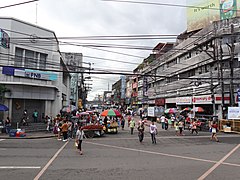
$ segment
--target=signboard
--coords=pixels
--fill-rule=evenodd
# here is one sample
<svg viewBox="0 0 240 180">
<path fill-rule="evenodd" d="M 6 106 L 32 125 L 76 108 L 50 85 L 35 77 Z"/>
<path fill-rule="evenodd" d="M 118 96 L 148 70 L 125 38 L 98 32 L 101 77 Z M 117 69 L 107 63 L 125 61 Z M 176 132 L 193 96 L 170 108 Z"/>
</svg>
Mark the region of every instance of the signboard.
<svg viewBox="0 0 240 180">
<path fill-rule="evenodd" d="M 122 76 L 120 77 L 121 81 L 121 99 L 125 99 L 125 96 L 126 92 L 125 94 L 126 84 L 126 76 Z"/>
<path fill-rule="evenodd" d="M 239 3 L 240 5 L 240 0 L 210 0 L 212 1 L 206 0 L 187 0 L 187 6 L 188 4 L 187 11 L 187 27 L 188 31 L 192 31 L 206 27 L 214 21 L 216 21 L 234 18 L 234 17 L 239 16 L 237 13 L 240 8 Z"/>
<path fill-rule="evenodd" d="M 148 116 L 153 117 L 154 117 L 155 108 L 153 107 L 148 107 Z"/>
<path fill-rule="evenodd" d="M 179 105 L 191 105 L 192 103 L 192 97 L 179 97 L 177 98 L 176 99 L 176 104 Z"/>
<path fill-rule="evenodd" d="M 143 76 L 143 96 L 146 97 L 149 95 L 147 93 L 148 89 L 148 81 L 146 76 Z"/>
<path fill-rule="evenodd" d="M 5 48 L 9 48 L 10 46 L 10 37 L 9 36 L 4 30 L 0 29 L 0 36 L 1 46 Z"/>
<path fill-rule="evenodd" d="M 13 76 L 23 77 L 28 78 L 34 79 L 45 80 L 56 81 L 57 79 L 58 78 L 56 73 L 48 72 L 43 71 L 35 70 L 20 68 L 16 68 L 4 66 L 2 72 L 2 74 Z"/>
<path fill-rule="evenodd" d="M 228 107 L 228 119 L 240 119 L 240 107 Z"/>
<path fill-rule="evenodd" d="M 192 100 L 193 104 L 212 104 L 212 99 L 211 95 L 206 95 L 204 96 L 194 96 Z"/>
</svg>

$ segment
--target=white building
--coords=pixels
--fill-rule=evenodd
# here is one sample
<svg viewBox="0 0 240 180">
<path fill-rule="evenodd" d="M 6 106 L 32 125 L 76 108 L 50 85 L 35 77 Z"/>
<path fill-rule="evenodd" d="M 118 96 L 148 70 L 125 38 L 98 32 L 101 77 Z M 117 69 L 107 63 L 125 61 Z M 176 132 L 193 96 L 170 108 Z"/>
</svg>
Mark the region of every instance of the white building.
<svg viewBox="0 0 240 180">
<path fill-rule="evenodd" d="M 9 116 L 13 123 L 19 122 L 22 116 L 24 110 L 27 110 L 31 122 L 32 120 L 32 114 L 35 109 L 39 112 L 39 121 L 46 115 L 54 116 L 59 113 L 62 106 L 69 104 L 70 94 L 70 76 L 59 51 L 59 44 L 56 36 L 53 31 L 13 18 L 0 17 L 1 36 L 0 49 L 0 86 L 5 87 L 10 91 L 5 93 L 2 100 L 5 105 L 9 107 L 9 111 L 4 113 L 4 117 Z"/>
</svg>

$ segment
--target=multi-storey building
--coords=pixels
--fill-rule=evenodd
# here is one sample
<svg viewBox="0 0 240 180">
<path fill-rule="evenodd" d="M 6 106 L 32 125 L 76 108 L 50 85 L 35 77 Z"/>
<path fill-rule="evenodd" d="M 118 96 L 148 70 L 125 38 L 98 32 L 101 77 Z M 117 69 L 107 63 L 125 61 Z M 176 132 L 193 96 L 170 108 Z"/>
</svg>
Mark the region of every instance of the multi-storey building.
<svg viewBox="0 0 240 180">
<path fill-rule="evenodd" d="M 0 62 L 0 85 L 9 90 L 4 94 L 3 103 L 9 107 L 9 111 L 4 113 L 4 117 L 9 116 L 12 120 L 13 123 L 19 122 L 22 116 L 24 110 L 28 110 L 29 121 L 32 121 L 32 114 L 35 109 L 39 112 L 39 121 L 46 115 L 54 116 L 58 114 L 63 105 L 68 105 L 70 97 L 70 76 L 67 68 L 61 56 L 59 49 L 59 44 L 56 36 L 54 32 L 36 25 L 32 24 L 13 18 L 0 18 L 1 33 Z"/>
<path fill-rule="evenodd" d="M 176 107 L 182 109 L 188 106 L 191 107 L 201 106 L 205 110 L 204 114 L 217 115 L 221 118 L 226 114 L 227 106 L 236 106 L 236 93 L 239 86 L 240 67 L 238 57 L 240 49 L 239 43 L 240 41 L 238 34 L 240 33 L 240 18 L 233 18 L 235 19 L 225 20 L 214 22 L 209 26 L 195 32 L 181 34 L 178 38 L 177 44 L 170 50 L 145 67 L 144 71 L 145 75 L 151 75 L 156 78 L 152 82 L 148 83 L 148 91 L 153 92 L 148 94 L 148 99 L 161 99 L 165 104 L 165 108 Z"/>
</svg>

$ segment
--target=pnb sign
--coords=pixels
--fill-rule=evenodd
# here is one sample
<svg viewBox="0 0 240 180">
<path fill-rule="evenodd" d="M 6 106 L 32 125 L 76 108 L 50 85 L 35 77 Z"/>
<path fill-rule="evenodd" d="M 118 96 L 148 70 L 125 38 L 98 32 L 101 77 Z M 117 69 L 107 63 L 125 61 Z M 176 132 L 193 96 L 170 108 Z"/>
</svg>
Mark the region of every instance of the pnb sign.
<svg viewBox="0 0 240 180">
<path fill-rule="evenodd" d="M 0 30 L 0 46 L 4 47 L 5 48 L 9 48 L 10 46 L 10 38 L 8 34 L 6 32 L 1 29 Z"/>
</svg>

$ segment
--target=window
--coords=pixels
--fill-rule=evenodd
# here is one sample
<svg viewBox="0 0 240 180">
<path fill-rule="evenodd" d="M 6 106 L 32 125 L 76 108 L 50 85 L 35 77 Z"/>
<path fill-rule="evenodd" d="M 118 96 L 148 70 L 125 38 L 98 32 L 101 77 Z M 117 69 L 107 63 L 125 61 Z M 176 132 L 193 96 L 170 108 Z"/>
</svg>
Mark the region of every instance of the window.
<svg viewBox="0 0 240 180">
<path fill-rule="evenodd" d="M 47 54 L 44 54 L 40 53 L 40 57 L 39 66 L 40 69 L 46 69 L 46 66 Z"/>
<path fill-rule="evenodd" d="M 16 48 L 15 51 L 15 53 L 14 66 L 19 67 L 23 66 L 22 65 L 23 57 L 23 49 L 20 48 Z"/>
<path fill-rule="evenodd" d="M 18 67 L 22 67 L 23 66 L 27 68 L 35 68 L 46 69 L 47 57 L 49 55 L 33 51 L 20 48 L 16 47 L 15 52 L 15 54 L 14 65 Z M 24 65 L 23 63 L 24 60 Z"/>
<path fill-rule="evenodd" d="M 29 50 L 25 50 L 25 54 L 24 67 L 34 67 L 32 66 L 34 63 L 34 52 Z"/>
</svg>

